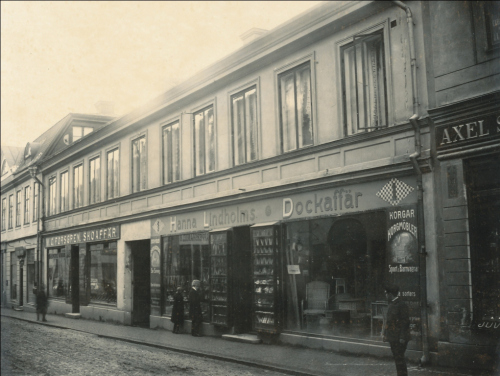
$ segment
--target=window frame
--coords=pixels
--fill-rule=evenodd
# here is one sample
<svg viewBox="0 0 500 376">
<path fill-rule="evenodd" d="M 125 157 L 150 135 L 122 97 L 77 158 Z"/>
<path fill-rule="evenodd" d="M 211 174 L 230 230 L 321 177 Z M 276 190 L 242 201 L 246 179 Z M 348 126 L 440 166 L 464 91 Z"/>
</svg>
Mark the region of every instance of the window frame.
<svg viewBox="0 0 500 376">
<path fill-rule="evenodd" d="M 160 168 L 160 173 L 162 185 L 167 185 L 182 180 L 182 135 L 182 123 L 181 118 L 182 117 L 178 116 L 167 121 L 160 126 L 160 143 L 161 143 L 160 147 L 162 155 L 162 162 Z M 179 154 L 178 168 L 179 172 L 179 179 L 168 182 L 165 181 L 165 153 L 164 132 L 166 128 L 170 127 L 176 123 L 178 123 L 179 133 L 178 139 L 179 145 L 178 144 Z"/>
<path fill-rule="evenodd" d="M 47 194 L 48 204 L 47 206 L 48 210 L 48 214 L 49 216 L 57 214 L 56 212 L 57 202 L 57 179 L 56 175 L 52 175 L 54 176 L 49 177 L 48 182 L 48 196 Z M 54 195 L 54 202 L 51 204 L 52 195 Z"/>
<path fill-rule="evenodd" d="M 131 137 L 129 142 L 130 148 L 130 169 L 129 167 L 130 175 L 130 191 L 132 194 L 147 190 L 148 188 L 148 143 L 147 130 Z M 139 140 L 143 138 L 145 139 L 145 175 L 144 188 L 141 188 L 141 183 L 142 183 L 141 179 L 142 169 L 139 169 L 139 189 L 134 191 L 134 171 L 133 166 L 134 162 L 133 147 L 134 142 Z M 141 161 L 141 155 L 138 160 Z M 141 164 L 139 161 L 139 167 Z"/>
<path fill-rule="evenodd" d="M 22 193 L 22 189 L 16 191 L 16 228 L 21 226 L 21 217 Z"/>
<path fill-rule="evenodd" d="M 85 206 L 85 172 L 83 160 L 72 165 L 72 186 L 70 189 L 72 192 L 71 196 L 72 198 L 72 208 L 77 209 Z M 77 195 L 75 181 L 76 177 L 75 175 L 76 169 L 78 169 L 81 168 L 81 185 L 80 183 L 81 191 L 79 197 L 81 200 L 81 204 L 77 205 L 78 203 L 76 199 Z"/>
<path fill-rule="evenodd" d="M 89 158 L 88 163 L 88 188 L 89 194 L 88 198 L 89 205 L 98 203 L 102 201 L 102 162 L 101 153 L 93 156 Z M 93 195 L 91 173 L 92 175 L 91 163 L 98 159 L 99 161 L 99 172 L 98 181 L 95 187 L 98 191 L 98 199 L 92 199 Z"/>
<path fill-rule="evenodd" d="M 14 202 L 14 194 L 10 194 L 12 195 L 9 195 L 8 205 L 8 229 L 13 229 L 13 220 Z"/>
<path fill-rule="evenodd" d="M 275 131 L 276 133 L 276 149 L 280 155 L 281 154 L 292 153 L 306 148 L 313 147 L 319 144 L 317 118 L 318 120 L 317 107 L 316 69 L 316 54 L 314 50 L 306 55 L 292 61 L 274 70 L 275 102 L 276 124 L 278 124 Z M 283 126 L 282 121 L 280 79 L 283 75 L 294 70 L 308 63 L 309 63 L 311 92 L 311 116 L 312 144 L 301 147 L 298 146 L 294 149 L 285 152 L 283 146 Z"/>
<path fill-rule="evenodd" d="M 3 197 L 5 198 L 2 198 L 2 214 L 1 227 L 1 231 L 6 231 L 7 227 L 7 197 Z"/>
<path fill-rule="evenodd" d="M 70 177 L 69 170 L 67 169 L 59 173 L 59 183 L 60 181 L 59 188 L 59 213 L 61 213 L 69 210 L 70 208 Z M 66 188 L 66 198 L 64 208 L 63 205 L 63 189 Z M 66 187 L 63 186 L 63 175 L 66 174 L 67 184 L 66 182 Z"/>
<path fill-rule="evenodd" d="M 217 102 L 215 98 L 209 101 L 208 101 L 203 104 L 196 107 L 189 112 L 192 114 L 192 126 L 191 130 L 192 134 L 192 149 L 193 156 L 192 160 L 193 166 L 193 177 L 202 176 L 218 171 L 218 156 L 217 152 L 218 148 L 217 131 Z M 201 174 L 197 174 L 197 161 L 196 128 L 196 115 L 209 109 L 212 106 L 213 117 L 214 147 L 214 169 L 210 171 L 207 171 L 206 148 L 205 149 L 205 167 L 205 172 Z"/>
<path fill-rule="evenodd" d="M 338 112 L 338 122 L 341 126 L 341 138 L 346 138 L 370 132 L 358 132 L 348 136 L 345 125 L 345 121 L 344 104 L 345 104 L 343 91 L 344 87 L 343 58 L 342 54 L 344 49 L 354 42 L 354 38 L 361 35 L 366 36 L 381 33 L 384 46 L 384 61 L 385 65 L 384 69 L 385 73 L 386 89 L 387 125 L 377 129 L 382 129 L 389 128 L 395 125 L 394 121 L 395 117 L 394 110 L 394 89 L 392 77 L 392 70 L 390 42 L 390 18 L 362 29 L 355 33 L 351 33 L 348 37 L 342 39 L 336 42 L 335 49 L 335 55 L 337 83 L 337 108 L 342 109 Z"/>
<path fill-rule="evenodd" d="M 106 200 L 115 199 L 120 197 L 120 172 L 121 168 L 120 163 L 120 159 L 121 155 L 120 150 L 120 145 L 118 144 L 106 149 L 105 154 L 106 155 L 105 168 L 106 173 L 105 174 L 106 198 Z M 117 174 L 114 174 L 114 167 L 113 170 L 113 177 L 116 175 L 116 183 L 114 177 L 112 186 L 117 188 L 117 192 L 110 198 L 110 193 L 108 188 L 109 184 L 108 184 L 110 173 L 108 168 L 109 162 L 109 155 L 118 152 L 118 169 Z"/>
<path fill-rule="evenodd" d="M 38 221 L 39 219 L 39 192 L 40 186 L 38 182 L 34 182 L 33 193 L 33 222 Z"/>
<path fill-rule="evenodd" d="M 228 149 L 230 152 L 231 166 L 233 167 L 245 164 L 252 163 L 261 159 L 261 146 L 262 142 L 261 121 L 261 100 L 260 81 L 260 77 L 259 77 L 246 83 L 228 92 L 228 116 L 230 129 L 230 133 Z M 235 163 L 234 132 L 234 126 L 233 122 L 234 118 L 233 103 L 233 98 L 253 89 L 254 87 L 256 91 L 256 119 L 257 123 L 256 128 L 256 157 L 254 160 L 248 161 L 245 154 L 245 162 L 238 164 Z M 245 147 L 247 147 L 248 142 L 245 135 Z"/>
<path fill-rule="evenodd" d="M 25 186 L 24 191 L 24 222 L 23 220 L 24 225 L 30 224 L 30 210 L 31 190 L 31 185 L 27 185 L 29 186 Z"/>
</svg>

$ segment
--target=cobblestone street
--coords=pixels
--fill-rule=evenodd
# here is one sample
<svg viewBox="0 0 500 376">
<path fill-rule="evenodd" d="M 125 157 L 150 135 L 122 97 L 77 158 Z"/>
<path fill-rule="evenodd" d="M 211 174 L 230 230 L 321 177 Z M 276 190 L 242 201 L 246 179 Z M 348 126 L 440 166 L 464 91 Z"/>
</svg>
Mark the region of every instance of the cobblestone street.
<svg viewBox="0 0 500 376">
<path fill-rule="evenodd" d="M 284 374 L 244 366 L 239 364 L 229 363 L 171 352 L 164 350 L 102 338 L 90 334 L 72 330 L 49 327 L 2 317 L 1 322 L 1 372 L 2 376 L 19 375 L 151 375 L 263 375 L 275 376 Z"/>
</svg>

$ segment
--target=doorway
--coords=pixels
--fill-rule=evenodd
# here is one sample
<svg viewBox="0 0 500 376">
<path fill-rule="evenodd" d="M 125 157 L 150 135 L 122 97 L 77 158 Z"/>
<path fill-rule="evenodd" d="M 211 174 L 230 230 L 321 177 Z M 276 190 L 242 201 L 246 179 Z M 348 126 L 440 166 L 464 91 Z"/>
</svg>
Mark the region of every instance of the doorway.
<svg viewBox="0 0 500 376">
<path fill-rule="evenodd" d="M 144 241 L 134 241 L 130 243 L 133 262 L 132 285 L 133 300 L 132 315 L 132 325 L 144 327 L 149 327 L 150 305 L 150 243 L 149 239 Z"/>
<path fill-rule="evenodd" d="M 234 245 L 232 258 L 233 262 L 232 270 L 233 278 L 233 303 L 234 333 L 238 334 L 250 332 L 252 328 L 252 299 L 253 287 L 250 240 L 250 227 L 246 226 L 233 228 L 233 241 Z"/>
<path fill-rule="evenodd" d="M 79 257 L 79 246 L 71 246 L 70 269 L 70 296 L 72 308 L 72 313 L 80 313 L 80 286 L 79 282 L 80 278 Z"/>
</svg>

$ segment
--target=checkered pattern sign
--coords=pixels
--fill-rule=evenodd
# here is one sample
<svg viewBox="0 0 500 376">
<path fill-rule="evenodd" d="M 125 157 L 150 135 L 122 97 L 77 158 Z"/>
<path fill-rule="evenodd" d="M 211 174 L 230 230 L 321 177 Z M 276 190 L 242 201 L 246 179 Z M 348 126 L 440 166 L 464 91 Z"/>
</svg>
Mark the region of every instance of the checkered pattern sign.
<svg viewBox="0 0 500 376">
<path fill-rule="evenodd" d="M 404 182 L 394 178 L 384 185 L 380 191 L 376 193 L 376 196 L 387 202 L 393 206 L 396 206 L 415 189 Z"/>
</svg>

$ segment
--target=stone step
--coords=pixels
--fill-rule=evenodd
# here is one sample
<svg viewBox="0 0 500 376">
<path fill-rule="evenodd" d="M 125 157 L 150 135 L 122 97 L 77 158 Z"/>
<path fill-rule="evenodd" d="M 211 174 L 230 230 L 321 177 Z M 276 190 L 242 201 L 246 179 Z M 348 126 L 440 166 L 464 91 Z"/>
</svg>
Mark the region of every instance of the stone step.
<svg viewBox="0 0 500 376">
<path fill-rule="evenodd" d="M 259 344 L 263 341 L 256 336 L 258 335 L 248 334 L 224 334 L 226 335 L 222 335 L 222 338 L 226 340 L 238 342 L 248 343 L 253 344 Z"/>
</svg>

